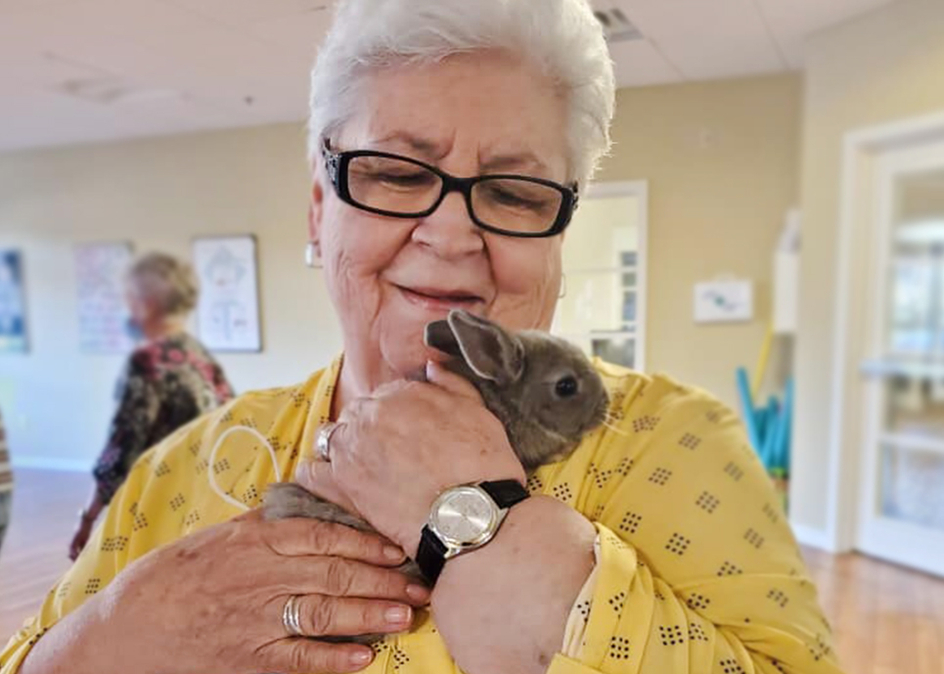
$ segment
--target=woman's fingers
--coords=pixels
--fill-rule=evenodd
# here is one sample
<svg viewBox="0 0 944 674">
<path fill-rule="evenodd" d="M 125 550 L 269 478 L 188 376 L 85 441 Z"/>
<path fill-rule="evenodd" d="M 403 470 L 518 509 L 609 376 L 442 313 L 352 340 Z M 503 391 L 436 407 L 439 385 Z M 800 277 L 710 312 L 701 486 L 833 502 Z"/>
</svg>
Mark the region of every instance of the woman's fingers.
<svg viewBox="0 0 944 674">
<path fill-rule="evenodd" d="M 380 633 L 398 633 L 409 629 L 413 618 L 413 611 L 410 606 L 394 602 L 342 597 L 332 597 L 321 595 L 302 595 L 297 599 L 300 628 L 305 637 L 338 637 Z"/>
<path fill-rule="evenodd" d="M 362 670 L 372 662 L 374 654 L 370 647 L 356 644 L 335 644 L 300 638 L 281 639 L 270 643 L 255 651 L 260 659 L 260 664 L 268 671 L 275 671 L 287 674 L 346 674 Z"/>
<path fill-rule="evenodd" d="M 323 557 L 313 560 L 308 566 L 308 571 L 312 584 L 318 587 L 314 592 L 339 597 L 343 596 L 401 601 L 416 605 L 422 605 L 429 600 L 429 590 L 419 585 L 398 571 L 338 557 Z"/>
<path fill-rule="evenodd" d="M 429 360 L 426 367 L 426 373 L 427 381 L 453 394 L 476 401 L 481 402 L 481 396 L 476 388 L 466 379 L 448 370 L 443 364 Z"/>
<path fill-rule="evenodd" d="M 405 556 L 402 550 L 377 534 L 365 533 L 340 524 L 311 519 L 292 518 L 273 522 L 265 528 L 266 541 L 276 553 L 286 556 L 319 556 L 342 557 L 381 566 L 395 566 L 404 562 Z"/>
</svg>

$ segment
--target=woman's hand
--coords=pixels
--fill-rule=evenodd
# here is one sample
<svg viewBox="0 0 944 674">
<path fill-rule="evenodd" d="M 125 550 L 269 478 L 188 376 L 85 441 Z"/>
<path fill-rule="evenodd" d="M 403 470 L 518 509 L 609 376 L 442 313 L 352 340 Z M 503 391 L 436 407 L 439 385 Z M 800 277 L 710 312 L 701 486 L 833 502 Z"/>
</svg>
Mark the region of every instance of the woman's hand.
<svg viewBox="0 0 944 674">
<path fill-rule="evenodd" d="M 27 658 L 25 672 L 55 671 L 56 645 L 53 638 L 62 627 L 60 639 L 96 644 L 99 653 L 107 653 L 107 663 L 89 669 L 101 671 L 132 671 L 140 674 L 247 673 L 281 672 L 305 674 L 353 672 L 369 664 L 374 654 L 368 646 L 290 637 L 281 619 L 287 598 L 299 595 L 301 629 L 309 637 L 405 632 L 412 621 L 412 607 L 427 603 L 429 593 L 392 568 L 404 560 L 402 551 L 375 535 L 362 533 L 341 525 L 305 519 L 264 522 L 257 511 L 231 521 L 208 528 L 148 554 L 126 568 L 97 599 L 95 612 L 84 619 L 95 628 L 57 626 L 37 644 L 37 652 Z"/>
<path fill-rule="evenodd" d="M 524 471 L 509 443 L 503 425 L 485 407 L 476 389 L 464 379 L 430 363 L 427 369 L 428 382 L 395 382 L 378 388 L 371 396 L 355 400 L 342 411 L 338 427 L 331 437 L 331 463 L 319 461 L 302 463 L 295 477 L 300 484 L 323 498 L 338 503 L 350 502 L 375 528 L 413 556 L 433 501 L 442 490 L 459 484 L 493 479 L 524 479 Z"/>
</svg>

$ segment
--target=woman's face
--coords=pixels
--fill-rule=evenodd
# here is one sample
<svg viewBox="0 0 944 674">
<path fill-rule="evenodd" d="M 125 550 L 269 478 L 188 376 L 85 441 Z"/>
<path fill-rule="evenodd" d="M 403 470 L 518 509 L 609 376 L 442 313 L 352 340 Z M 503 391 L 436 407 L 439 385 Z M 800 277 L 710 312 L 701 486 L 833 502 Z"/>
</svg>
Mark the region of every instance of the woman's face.
<svg viewBox="0 0 944 674">
<path fill-rule="evenodd" d="M 518 239 L 486 232 L 473 225 L 461 193 L 450 193 L 434 213 L 422 219 L 398 219 L 368 213 L 340 201 L 319 162 L 314 183 L 310 234 L 322 255 L 329 293 L 340 317 L 348 361 L 364 384 L 372 387 L 418 370 L 431 355 L 422 343 L 425 324 L 445 317 L 451 308 L 463 308 L 513 329 L 549 328 L 560 287 L 561 238 Z M 515 173 L 566 182 L 566 106 L 551 82 L 530 67 L 501 53 L 478 53 L 452 57 L 436 64 L 385 69 L 367 81 L 358 113 L 332 141 L 334 151 L 372 149 L 404 155 L 432 164 L 455 176 L 465 177 L 488 173 Z"/>
</svg>

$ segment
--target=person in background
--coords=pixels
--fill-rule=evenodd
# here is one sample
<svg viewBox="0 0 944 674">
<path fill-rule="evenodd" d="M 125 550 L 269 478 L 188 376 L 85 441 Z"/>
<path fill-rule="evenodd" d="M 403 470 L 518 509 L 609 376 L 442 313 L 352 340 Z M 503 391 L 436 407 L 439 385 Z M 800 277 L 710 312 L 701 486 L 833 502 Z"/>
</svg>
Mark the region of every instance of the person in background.
<svg viewBox="0 0 944 674">
<path fill-rule="evenodd" d="M 3 421 L 2 414 L 0 414 L 0 549 L 10 520 L 13 483 L 13 476 L 11 468 L 8 448 Z"/>
<path fill-rule="evenodd" d="M 187 317 L 196 305 L 198 297 L 197 280 L 190 266 L 165 253 L 150 253 L 139 258 L 131 268 L 126 281 L 126 297 L 130 315 L 129 328 L 136 338 L 143 341 L 130 356 L 117 391 L 118 408 L 112 422 L 108 441 L 93 470 L 96 485 L 88 503 L 83 510 L 69 549 L 69 557 L 75 561 L 88 540 L 95 521 L 124 481 L 136 459 L 175 430 L 232 398 L 233 392 L 221 367 L 202 345 L 185 328 Z"/>
</svg>

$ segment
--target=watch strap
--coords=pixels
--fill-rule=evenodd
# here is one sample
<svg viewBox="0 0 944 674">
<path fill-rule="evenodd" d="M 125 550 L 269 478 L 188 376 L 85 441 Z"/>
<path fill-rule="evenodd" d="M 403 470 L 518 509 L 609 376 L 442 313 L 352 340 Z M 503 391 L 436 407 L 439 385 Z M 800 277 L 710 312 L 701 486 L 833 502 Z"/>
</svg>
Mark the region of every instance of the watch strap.
<svg viewBox="0 0 944 674">
<path fill-rule="evenodd" d="M 415 561 L 425 577 L 431 584 L 435 583 L 441 573 L 445 563 L 446 547 L 427 525 L 423 527 Z"/>
<path fill-rule="evenodd" d="M 504 480 L 485 482 L 480 483 L 478 486 L 484 490 L 501 509 L 507 509 L 520 502 L 528 498 L 530 494 L 524 486 L 516 480 Z"/>
</svg>

